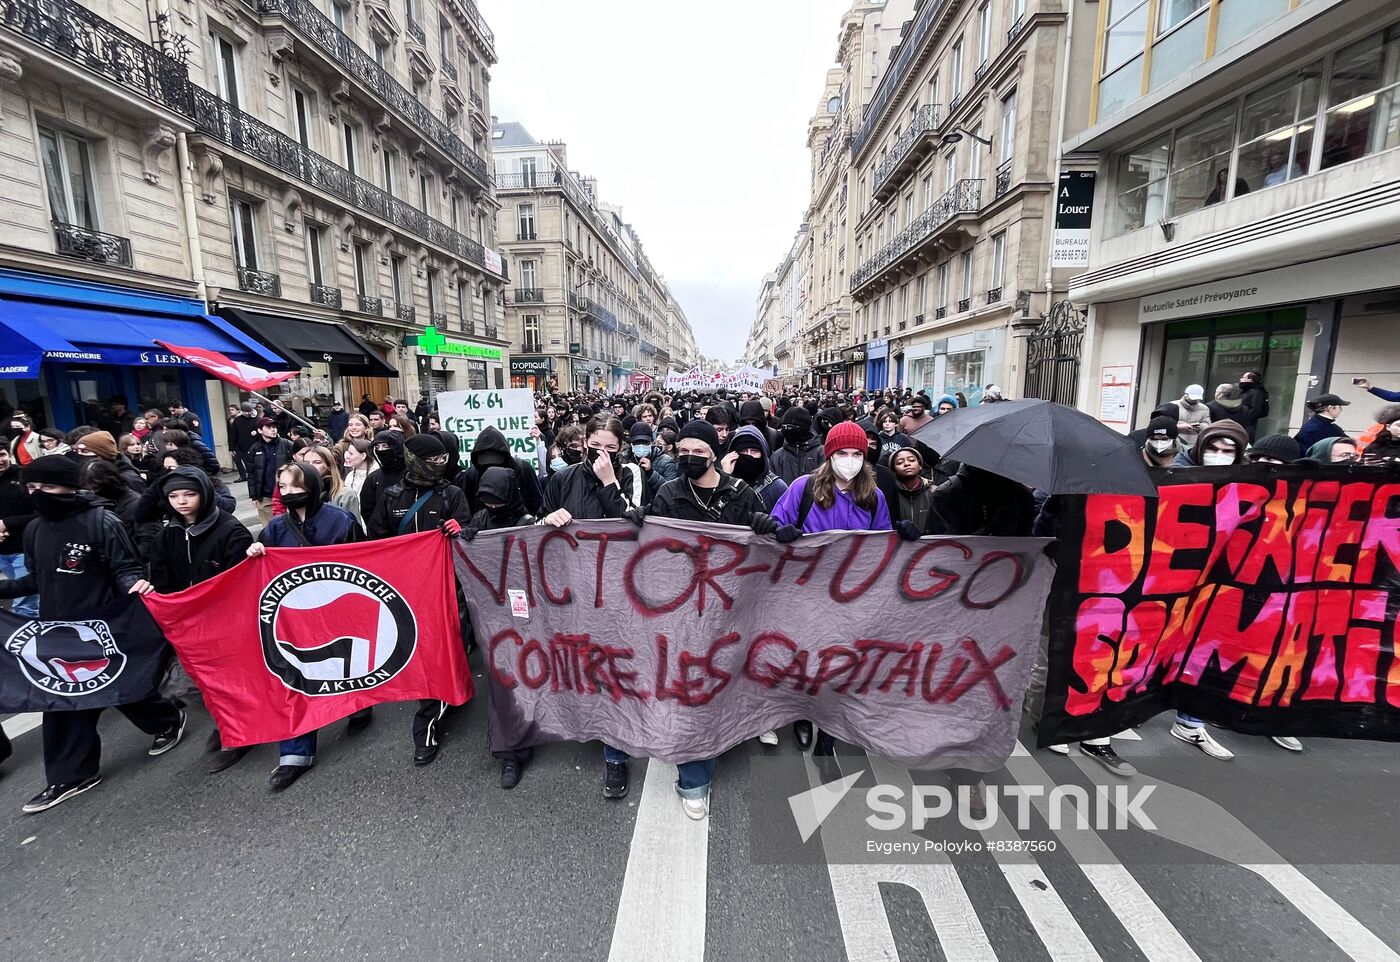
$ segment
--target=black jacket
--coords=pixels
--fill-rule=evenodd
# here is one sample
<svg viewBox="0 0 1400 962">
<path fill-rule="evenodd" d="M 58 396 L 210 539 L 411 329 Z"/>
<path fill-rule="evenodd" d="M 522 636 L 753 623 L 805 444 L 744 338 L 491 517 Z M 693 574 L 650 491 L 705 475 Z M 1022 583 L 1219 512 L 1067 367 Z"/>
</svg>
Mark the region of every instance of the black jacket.
<svg viewBox="0 0 1400 962">
<path fill-rule="evenodd" d="M 927 529 L 933 501 L 935 486 L 926 479 L 920 478 L 920 486 L 912 491 L 898 484 L 895 496 L 888 504 L 892 520 L 909 520 L 923 532 Z"/>
<path fill-rule="evenodd" d="M 213 485 L 203 471 L 183 467 L 172 470 L 166 477 L 182 477 L 199 483 L 202 500 L 201 512 L 190 526 L 171 508 L 167 499 L 161 498 L 167 518 L 149 548 L 150 580 L 158 592 L 168 593 L 182 590 L 209 579 L 241 562 L 253 540 L 247 528 L 233 516 L 220 508 L 215 502 Z M 163 488 L 163 483 L 152 487 Z"/>
<path fill-rule="evenodd" d="M 926 530 L 927 534 L 968 536 L 981 535 L 1014 537 L 1029 535 L 1036 517 L 1037 507 L 1032 492 L 1018 482 L 963 464 L 958 474 L 935 489 Z"/>
<path fill-rule="evenodd" d="M 464 491 L 473 514 L 482 508 L 478 493 L 478 488 L 482 474 L 487 468 L 495 466 L 514 468 L 522 499 L 528 512 L 535 515 L 542 515 L 542 498 L 535 470 L 528 462 L 511 454 L 509 444 L 504 435 L 493 426 L 487 426 L 474 442 L 470 454 L 470 465 L 460 472 L 454 483 Z"/>
<path fill-rule="evenodd" d="M 402 481 L 404 473 L 404 438 L 401 433 L 385 429 L 375 434 L 373 441 L 373 454 L 380 469 L 369 474 L 361 488 L 361 518 L 369 519 L 374 512 L 382 492 Z M 390 450 L 380 453 L 379 447 L 388 444 Z"/>
<path fill-rule="evenodd" d="M 292 453 L 291 442 L 280 436 L 269 442 L 259 436 L 248 449 L 247 458 L 249 497 L 254 501 L 272 497 L 276 486 L 274 470 L 279 469 L 291 459 Z M 269 462 L 274 466 L 273 480 L 270 486 L 264 482 Z"/>
<path fill-rule="evenodd" d="M 543 517 L 561 508 L 566 510 L 577 520 L 591 520 L 609 518 L 620 518 L 633 506 L 630 497 L 634 475 L 623 467 L 617 470 L 618 481 L 616 485 L 603 486 L 592 470 L 591 465 L 586 461 L 570 465 L 552 475 L 546 487 L 539 517 Z"/>
<path fill-rule="evenodd" d="M 349 422 L 349 412 L 343 409 L 339 412 L 332 410 L 327 419 L 326 431 L 332 442 L 339 442 Z"/>
<path fill-rule="evenodd" d="M 119 600 L 145 574 L 135 548 L 120 519 L 110 509 L 110 503 L 83 491 L 75 496 L 75 509 L 56 520 L 37 516 L 25 531 L 25 552 L 29 575 L 20 579 L 0 581 L 0 599 L 39 593 L 39 617 L 54 620 L 81 620 L 90 612 Z"/>
<path fill-rule="evenodd" d="M 710 492 L 695 487 L 687 477 L 681 477 L 663 484 L 653 500 L 646 514 L 682 520 L 746 526 L 751 523 L 754 515 L 765 513 L 765 505 L 755 490 L 744 482 L 721 472 L 719 484 Z"/>
<path fill-rule="evenodd" d="M 822 439 L 815 436 L 800 445 L 784 444 L 773 453 L 769 468 L 791 487 L 796 478 L 812 473 L 825 459 Z"/>
<path fill-rule="evenodd" d="M 525 510 L 514 471 L 504 467 L 489 467 L 483 474 L 477 491 L 482 500 L 500 504 L 503 508 L 498 514 L 484 507 L 473 515 L 468 526 L 480 531 L 534 524 L 537 519 Z"/>
<path fill-rule="evenodd" d="M 400 534 L 400 527 L 404 518 L 424 491 L 401 480 L 383 490 L 377 500 L 373 513 L 366 518 L 367 537 L 372 540 L 394 537 Z M 450 517 L 464 526 L 470 525 L 472 515 L 462 491 L 444 481 L 439 483 L 430 496 L 412 517 L 404 533 L 436 530 Z"/>
<path fill-rule="evenodd" d="M 1259 421 L 1269 415 L 1270 408 L 1268 392 L 1260 383 L 1241 384 L 1241 405 L 1232 418 L 1244 427 L 1251 441 L 1255 439 Z"/>
<path fill-rule="evenodd" d="M 0 521 L 4 524 L 6 533 L 0 540 L 0 555 L 20 554 L 23 550 L 23 535 L 25 529 L 35 516 L 31 501 L 21 477 L 21 468 L 12 462 L 12 466 L 0 475 Z"/>
</svg>

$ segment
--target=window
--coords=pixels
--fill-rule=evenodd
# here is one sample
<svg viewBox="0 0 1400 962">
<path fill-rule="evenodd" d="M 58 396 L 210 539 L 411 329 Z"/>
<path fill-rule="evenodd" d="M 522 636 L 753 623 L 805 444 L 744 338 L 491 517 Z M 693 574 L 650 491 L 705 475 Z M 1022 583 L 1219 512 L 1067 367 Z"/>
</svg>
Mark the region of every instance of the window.
<svg viewBox="0 0 1400 962">
<path fill-rule="evenodd" d="M 357 175 L 358 141 L 358 129 L 354 124 L 347 122 L 342 122 L 342 135 L 345 167 L 350 174 Z"/>
<path fill-rule="evenodd" d="M 986 63 L 990 57 L 991 34 L 991 14 L 990 3 L 984 3 L 979 9 L 979 38 L 978 42 L 979 66 Z"/>
<path fill-rule="evenodd" d="M 916 315 L 923 315 L 926 311 L 927 274 L 921 274 L 918 279 L 917 283 L 914 308 Z"/>
<path fill-rule="evenodd" d="M 1166 187 L 1170 141 L 1169 134 L 1139 146 L 1120 157 L 1117 176 L 1117 203 L 1115 209 L 1115 222 L 1118 232 L 1140 228 L 1148 223 L 1154 223 L 1162 218 Z"/>
<path fill-rule="evenodd" d="M 1310 167 L 1315 123 L 1321 84 L 1319 64 L 1272 84 L 1244 98 L 1238 138 L 1240 142 L 1234 184 L 1226 184 L 1227 172 L 1220 170 L 1205 203 L 1213 203 L 1254 190 L 1279 185 L 1304 174 Z"/>
<path fill-rule="evenodd" d="M 541 352 L 539 316 L 531 314 L 522 315 L 522 347 L 525 352 L 534 353 Z"/>
<path fill-rule="evenodd" d="M 944 186 L 945 190 L 951 190 L 955 185 L 957 178 L 957 150 L 954 146 L 949 151 L 945 157 L 944 172 Z"/>
<path fill-rule="evenodd" d="M 311 95 L 302 89 L 294 86 L 292 90 L 294 121 L 296 139 L 304 148 L 312 149 L 314 145 L 312 138 L 312 119 L 314 115 L 313 103 Z"/>
<path fill-rule="evenodd" d="M 952 61 L 950 83 L 950 92 L 952 100 L 956 101 L 960 95 L 962 90 L 963 56 L 963 42 L 960 37 L 952 46 Z"/>
<path fill-rule="evenodd" d="M 1156 36 L 1160 37 L 1195 14 L 1210 7 L 1210 0 L 1159 0 L 1158 11 L 1158 21 Z"/>
<path fill-rule="evenodd" d="M 306 221 L 304 225 L 305 247 L 307 270 L 309 283 L 318 286 L 324 286 L 323 263 L 323 255 L 325 240 L 325 228 L 310 221 Z"/>
<path fill-rule="evenodd" d="M 439 272 L 436 268 L 429 268 L 426 272 L 428 309 L 429 313 L 429 323 L 433 323 L 434 315 L 440 314 L 439 307 L 440 298 L 438 294 Z"/>
<path fill-rule="evenodd" d="M 397 308 L 409 306 L 410 288 L 407 276 L 407 258 L 402 255 L 391 255 L 391 274 L 392 294 Z"/>
<path fill-rule="evenodd" d="M 1025 15 L 1026 4 L 1025 0 L 1012 0 L 1012 5 L 1011 12 L 1013 23 L 1018 21 Z"/>
<path fill-rule="evenodd" d="M 961 254 L 959 264 L 961 279 L 961 298 L 966 299 L 971 297 L 973 278 L 973 268 L 972 253 L 968 251 Z"/>
<path fill-rule="evenodd" d="M 932 206 L 934 198 L 933 178 L 933 174 L 928 174 L 923 178 L 922 187 L 922 204 L 923 210 L 927 210 Z"/>
<path fill-rule="evenodd" d="M 973 141 L 970 153 L 969 170 L 969 178 L 975 180 L 980 179 L 984 146 L 976 141 Z M 975 136 L 981 136 L 980 124 L 970 131 Z"/>
<path fill-rule="evenodd" d="M 906 227 L 913 223 L 914 219 L 914 195 L 912 191 L 905 197 L 904 211 L 905 225 Z"/>
<path fill-rule="evenodd" d="M 39 130 L 43 154 L 43 165 L 52 218 L 58 222 L 93 230 L 99 229 L 90 144 L 86 141 L 64 132 L 40 126 Z"/>
<path fill-rule="evenodd" d="M 1228 172 L 1235 131 L 1236 105 L 1232 103 L 1216 110 L 1184 126 L 1177 131 L 1171 154 L 1166 213 L 1169 217 L 1204 206 L 1220 177 L 1220 171 Z"/>
<path fill-rule="evenodd" d="M 440 21 L 439 32 L 440 54 L 444 64 L 449 65 L 455 72 L 456 64 L 456 48 L 454 36 L 450 23 L 445 18 Z"/>
<path fill-rule="evenodd" d="M 1328 93 L 1321 164 L 1324 169 L 1400 145 L 1400 28 L 1393 28 L 1339 51 L 1334 59 Z"/>
<path fill-rule="evenodd" d="M 927 87 L 928 103 L 936 107 L 939 103 L 939 73 L 935 70 L 930 76 L 927 83 Z"/>
<path fill-rule="evenodd" d="M 394 152 L 386 148 L 381 151 L 382 159 L 382 165 L 383 187 L 390 196 L 394 196 L 395 167 L 394 158 Z"/>
<path fill-rule="evenodd" d="M 241 104 L 236 44 L 221 33 L 215 32 L 210 35 L 211 48 L 214 53 L 215 89 L 220 98 L 227 102 L 235 108 L 239 108 Z"/>
<path fill-rule="evenodd" d="M 1007 235 L 1004 231 L 995 235 L 992 239 L 993 243 L 992 260 L 992 276 L 990 282 L 990 289 L 1001 289 L 1004 285 L 1004 277 Z"/>
<path fill-rule="evenodd" d="M 937 273 L 937 307 L 946 309 L 948 303 L 949 291 L 949 270 L 948 263 L 945 262 L 939 265 Z"/>
<path fill-rule="evenodd" d="M 423 172 L 420 167 L 418 180 L 419 186 L 419 201 L 420 209 L 426 213 L 431 213 L 430 206 L 432 191 L 432 183 L 433 179 L 430 175 Z"/>
<path fill-rule="evenodd" d="M 349 29 L 347 25 L 350 20 L 350 12 L 348 6 L 339 2 L 334 2 L 331 4 L 332 12 L 332 18 L 334 25 L 343 32 L 348 33 Z"/>
<path fill-rule="evenodd" d="M 461 322 L 462 329 L 465 330 L 468 319 L 468 315 L 470 302 L 470 292 L 466 281 L 458 281 L 456 287 L 458 320 Z"/>
<path fill-rule="evenodd" d="M 1107 75 L 1143 52 L 1146 36 L 1148 9 L 1147 0 L 1112 0 L 1109 7 L 1107 26 L 1103 42 L 1104 57 L 1101 74 Z M 1140 83 L 1141 73 L 1139 68 L 1138 77 Z"/>
<path fill-rule="evenodd" d="M 889 237 L 892 241 L 898 230 L 898 210 L 895 208 L 889 211 L 888 218 L 888 223 Z"/>
<path fill-rule="evenodd" d="M 1016 92 L 1012 91 L 1002 100 L 999 163 L 1004 163 L 1009 161 L 1014 157 L 1015 143 L 1017 100 Z"/>
<path fill-rule="evenodd" d="M 371 288 L 372 268 L 373 256 L 369 242 L 356 240 L 354 244 L 354 260 L 356 293 L 362 296 L 368 296 Z"/>
<path fill-rule="evenodd" d="M 535 157 L 523 157 L 519 159 L 519 165 L 521 177 L 521 186 L 532 187 L 537 186 L 537 162 Z"/>
<path fill-rule="evenodd" d="M 902 322 L 909 320 L 909 286 L 906 282 L 900 289 L 900 296 L 898 320 Z"/>
<path fill-rule="evenodd" d="M 235 199 L 230 202 L 231 219 L 234 237 L 234 250 L 237 267 L 255 271 L 259 269 L 256 217 L 256 211 L 253 203 L 245 200 Z"/>
<path fill-rule="evenodd" d="M 518 240 L 534 240 L 536 236 L 536 229 L 534 207 L 533 203 L 522 203 L 517 206 L 518 229 Z"/>
<path fill-rule="evenodd" d="M 416 22 L 416 10 L 414 0 L 404 0 L 404 8 L 406 20 L 411 23 Z"/>
<path fill-rule="evenodd" d="M 373 38 L 373 58 L 376 64 L 382 68 L 387 66 L 390 57 L 389 50 L 387 43 L 378 37 Z"/>
<path fill-rule="evenodd" d="M 523 289 L 532 290 L 536 289 L 537 273 L 537 262 L 532 259 L 524 259 L 520 261 L 520 269 L 521 285 Z"/>
</svg>

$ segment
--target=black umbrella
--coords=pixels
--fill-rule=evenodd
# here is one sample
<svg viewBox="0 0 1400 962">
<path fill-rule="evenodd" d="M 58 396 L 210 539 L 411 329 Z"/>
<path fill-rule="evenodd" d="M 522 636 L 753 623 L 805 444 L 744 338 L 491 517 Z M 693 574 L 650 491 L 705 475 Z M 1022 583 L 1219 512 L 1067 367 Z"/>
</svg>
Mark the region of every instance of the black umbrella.
<svg viewBox="0 0 1400 962">
<path fill-rule="evenodd" d="M 1130 440 L 1076 409 L 1040 399 L 1025 399 L 978 405 L 949 412 L 920 428 L 911 436 L 946 458 L 966 463 L 1054 494 L 1114 493 L 1156 497 L 1157 489 L 1138 450 Z"/>
</svg>

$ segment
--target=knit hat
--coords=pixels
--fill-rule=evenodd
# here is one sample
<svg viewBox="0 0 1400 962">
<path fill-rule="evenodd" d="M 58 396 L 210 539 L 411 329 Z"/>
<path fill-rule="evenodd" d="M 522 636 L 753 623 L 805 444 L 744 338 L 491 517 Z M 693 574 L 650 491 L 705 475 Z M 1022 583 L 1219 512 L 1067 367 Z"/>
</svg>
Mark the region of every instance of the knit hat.
<svg viewBox="0 0 1400 962">
<path fill-rule="evenodd" d="M 1275 459 L 1284 463 L 1291 463 L 1300 459 L 1302 453 L 1299 445 L 1291 436 L 1275 434 L 1256 439 L 1250 446 L 1248 452 L 1250 458 L 1265 457 Z"/>
<path fill-rule="evenodd" d="M 819 416 L 827 421 L 829 425 L 834 426 L 843 421 L 845 416 L 841 409 L 833 406 L 822 410 Z"/>
<path fill-rule="evenodd" d="M 678 435 L 677 442 L 689 438 L 699 439 L 707 444 L 717 457 L 721 452 L 721 445 L 719 441 L 718 434 L 713 425 L 706 421 L 692 420 L 684 425 Z"/>
<path fill-rule="evenodd" d="M 424 460 L 433 457 L 446 455 L 446 449 L 441 440 L 436 435 L 424 433 L 412 436 L 406 440 L 404 446 L 407 452 L 411 453 L 417 457 Z"/>
<path fill-rule="evenodd" d="M 864 428 L 852 421 L 842 421 L 831 428 L 826 437 L 824 447 L 824 456 L 829 459 L 838 451 L 847 448 L 865 452 L 868 447 L 868 441 Z"/>
<path fill-rule="evenodd" d="M 651 427 L 645 421 L 637 421 L 632 424 L 629 433 L 629 441 L 645 441 L 649 442 L 653 440 L 654 434 Z"/>
<path fill-rule="evenodd" d="M 79 465 L 69 457 L 60 454 L 40 456 L 22 469 L 22 478 L 25 484 L 50 484 L 64 486 L 76 489 L 81 487 L 80 472 Z"/>
<path fill-rule="evenodd" d="M 788 409 L 783 416 L 781 422 L 783 426 L 794 425 L 811 430 L 813 417 L 804 406 L 793 406 Z"/>
<path fill-rule="evenodd" d="M 114 461 L 117 456 L 117 448 L 116 441 L 108 431 L 95 431 L 82 437 L 79 442 L 94 454 L 108 461 Z"/>
<path fill-rule="evenodd" d="M 1154 417 L 1149 423 L 1147 430 L 1147 440 L 1159 440 L 1176 439 L 1179 434 L 1176 417 Z"/>
</svg>

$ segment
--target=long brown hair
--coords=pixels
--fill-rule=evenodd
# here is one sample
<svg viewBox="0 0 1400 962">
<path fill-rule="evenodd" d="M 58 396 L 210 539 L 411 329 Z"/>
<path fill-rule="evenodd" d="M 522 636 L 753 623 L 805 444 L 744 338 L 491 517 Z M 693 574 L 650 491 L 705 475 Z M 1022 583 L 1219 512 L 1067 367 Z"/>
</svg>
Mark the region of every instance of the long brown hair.
<svg viewBox="0 0 1400 962">
<path fill-rule="evenodd" d="M 314 454 L 326 465 L 327 473 L 322 479 L 324 492 L 329 501 L 338 495 L 342 486 L 340 463 L 331 450 L 324 446 L 314 445 L 303 449 L 300 453 L 303 458 L 309 453 Z"/>
<path fill-rule="evenodd" d="M 848 493 L 858 506 L 869 513 L 873 520 L 878 504 L 878 490 L 874 472 L 866 458 L 859 474 L 850 483 Z M 814 503 L 825 509 L 829 509 L 835 504 L 838 479 L 831 466 L 831 461 L 827 458 L 811 473 L 809 483 Z"/>
</svg>

